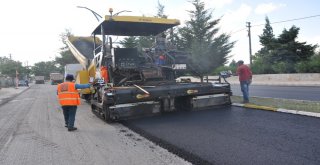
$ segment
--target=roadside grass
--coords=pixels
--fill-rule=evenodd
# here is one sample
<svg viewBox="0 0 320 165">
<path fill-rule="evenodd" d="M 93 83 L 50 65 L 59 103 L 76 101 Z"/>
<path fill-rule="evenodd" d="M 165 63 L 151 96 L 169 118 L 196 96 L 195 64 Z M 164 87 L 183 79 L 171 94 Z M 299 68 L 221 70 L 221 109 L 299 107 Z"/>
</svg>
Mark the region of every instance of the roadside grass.
<svg viewBox="0 0 320 165">
<path fill-rule="evenodd" d="M 274 108 L 281 108 L 291 110 L 296 110 L 309 112 L 313 112 L 320 113 L 320 101 L 314 101 L 296 100 L 288 99 L 270 98 L 254 97 L 250 97 L 250 103 L 261 106 L 266 106 Z M 231 99 L 233 103 L 241 103 L 242 101 L 242 96 L 231 96 Z"/>
</svg>

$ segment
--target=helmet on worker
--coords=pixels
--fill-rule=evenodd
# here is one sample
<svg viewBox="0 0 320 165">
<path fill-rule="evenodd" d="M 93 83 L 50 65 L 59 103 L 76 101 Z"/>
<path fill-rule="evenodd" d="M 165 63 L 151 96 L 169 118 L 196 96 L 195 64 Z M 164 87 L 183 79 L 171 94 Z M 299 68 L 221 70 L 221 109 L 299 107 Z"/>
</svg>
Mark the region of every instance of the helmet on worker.
<svg viewBox="0 0 320 165">
<path fill-rule="evenodd" d="M 74 80 L 74 76 L 71 74 L 67 74 L 65 79 L 68 81 L 70 81 L 70 82 Z"/>
<path fill-rule="evenodd" d="M 239 65 L 245 64 L 244 63 L 244 61 L 242 60 L 240 60 L 236 63 Z"/>
</svg>

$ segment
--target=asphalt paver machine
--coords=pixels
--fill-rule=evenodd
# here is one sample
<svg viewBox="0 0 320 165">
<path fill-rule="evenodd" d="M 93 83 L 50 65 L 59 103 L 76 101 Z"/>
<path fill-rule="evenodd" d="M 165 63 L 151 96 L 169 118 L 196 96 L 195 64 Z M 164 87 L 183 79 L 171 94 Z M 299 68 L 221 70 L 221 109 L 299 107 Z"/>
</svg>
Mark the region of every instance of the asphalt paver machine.
<svg viewBox="0 0 320 165">
<path fill-rule="evenodd" d="M 86 97 L 89 101 L 93 112 L 101 117 L 108 122 L 149 115 L 181 110 L 189 111 L 194 109 L 205 108 L 218 105 L 231 105 L 230 97 L 232 93 L 230 87 L 230 83 L 220 81 L 212 82 L 176 82 L 177 73 L 188 68 L 187 60 L 188 54 L 177 50 L 171 45 L 161 38 L 163 32 L 175 26 L 179 25 L 179 20 L 162 18 L 138 16 L 117 16 L 107 15 L 97 26 L 90 37 L 79 37 L 71 36 L 67 42 L 71 51 L 78 60 L 86 69 L 78 79 L 86 79 L 82 82 L 94 81 L 95 83 L 92 89 L 85 92 Z M 155 44 L 150 48 L 123 48 L 116 44 L 111 38 L 117 36 L 155 36 Z"/>
</svg>

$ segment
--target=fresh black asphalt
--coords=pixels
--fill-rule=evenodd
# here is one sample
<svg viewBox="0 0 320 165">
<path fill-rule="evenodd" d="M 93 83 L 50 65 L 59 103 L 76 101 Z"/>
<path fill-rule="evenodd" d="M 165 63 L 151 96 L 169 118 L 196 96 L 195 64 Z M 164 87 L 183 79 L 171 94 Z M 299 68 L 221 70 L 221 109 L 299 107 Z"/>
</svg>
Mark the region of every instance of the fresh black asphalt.
<svg viewBox="0 0 320 165">
<path fill-rule="evenodd" d="M 320 164 L 320 119 L 318 118 L 267 111 L 248 109 L 231 106 L 229 107 L 222 107 L 200 111 L 167 113 L 162 115 L 131 120 L 127 121 L 125 125 L 153 141 L 161 146 L 195 164 L 269 164 L 306 164 L 310 165 L 315 164 Z"/>
<path fill-rule="evenodd" d="M 311 87 L 305 86 L 275 86 L 255 85 L 251 85 L 249 88 L 250 97 L 266 97 L 279 98 L 290 99 L 303 100 L 316 101 L 320 101 L 320 87 L 310 86 Z M 232 91 L 234 95 L 237 95 L 242 96 L 242 94 L 240 89 L 240 85 L 232 85 Z"/>
</svg>

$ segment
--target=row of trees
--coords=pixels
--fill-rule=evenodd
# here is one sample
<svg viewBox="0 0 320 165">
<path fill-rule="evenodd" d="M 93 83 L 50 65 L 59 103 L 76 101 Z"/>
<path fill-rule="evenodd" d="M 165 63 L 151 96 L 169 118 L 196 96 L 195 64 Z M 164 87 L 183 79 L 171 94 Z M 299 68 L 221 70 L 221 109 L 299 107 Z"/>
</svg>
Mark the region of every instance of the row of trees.
<svg viewBox="0 0 320 165">
<path fill-rule="evenodd" d="M 30 74 L 31 70 L 27 67 L 24 67 L 21 62 L 12 60 L 11 58 L 7 57 L 0 57 L 0 74 L 11 77 L 15 77 L 17 73 L 23 73 L 18 75 L 20 75 L 21 79 L 23 75 L 25 75 Z"/>
<path fill-rule="evenodd" d="M 262 33 L 259 37 L 262 47 L 253 57 L 253 62 L 251 67 L 254 74 L 266 74 L 289 73 L 320 73 L 320 52 L 315 51 L 318 45 L 307 44 L 306 42 L 301 42 L 297 41 L 298 35 L 300 30 L 301 29 L 293 25 L 290 29 L 284 29 L 281 34 L 276 38 L 273 32 L 273 29 L 267 16 L 265 20 L 266 21 L 265 26 Z M 237 67 L 236 61 L 233 60 L 228 66 L 222 66 L 216 69 L 213 73 L 216 74 L 223 70 L 230 70 L 235 71 Z"/>
<path fill-rule="evenodd" d="M 290 29 L 284 29 L 281 34 L 277 38 L 273 33 L 273 29 L 267 16 L 266 18 L 266 23 L 262 35 L 259 36 L 262 47 L 253 57 L 253 63 L 251 67 L 255 73 L 260 74 L 285 73 L 312 73 L 320 72 L 320 58 L 319 53 L 315 53 L 315 49 L 319 46 L 305 43 L 307 42 L 300 42 L 296 40 L 298 36 L 300 28 L 293 25 Z"/>
<path fill-rule="evenodd" d="M 35 66 L 23 66 L 21 62 L 13 60 L 9 58 L 5 57 L 0 57 L 0 75 L 14 78 L 14 77 L 18 76 L 19 79 L 24 79 L 29 78 L 33 75 L 43 75 L 47 77 L 48 79 L 49 74 L 53 71 L 59 72 L 59 70 L 56 66 L 54 61 L 44 62 L 40 62 L 33 65 Z"/>
</svg>

